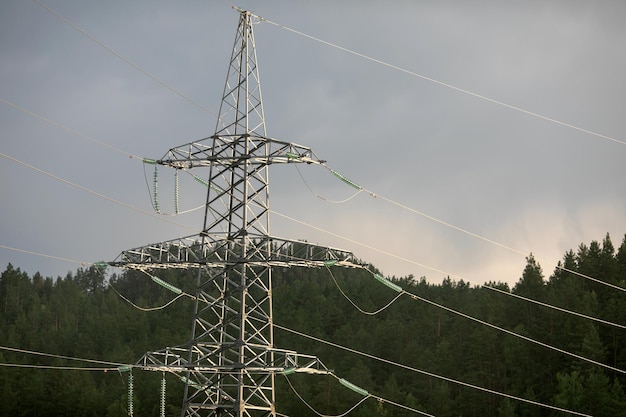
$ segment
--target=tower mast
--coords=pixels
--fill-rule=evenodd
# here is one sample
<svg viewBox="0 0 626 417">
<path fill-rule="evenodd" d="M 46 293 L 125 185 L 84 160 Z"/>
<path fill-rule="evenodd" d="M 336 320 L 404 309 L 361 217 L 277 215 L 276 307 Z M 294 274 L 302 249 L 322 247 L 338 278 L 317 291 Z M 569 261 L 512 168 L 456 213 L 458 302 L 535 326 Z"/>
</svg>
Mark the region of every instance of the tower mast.
<svg viewBox="0 0 626 417">
<path fill-rule="evenodd" d="M 269 165 L 280 163 L 322 163 L 308 147 L 267 138 L 253 32 L 254 14 L 240 9 L 240 17 L 221 102 L 216 132 L 213 136 L 173 148 L 155 163 L 181 170 L 208 168 L 208 184 L 203 227 L 198 234 L 123 251 L 111 264 L 118 267 L 148 271 L 166 268 L 197 269 L 195 308 L 191 339 L 185 344 L 145 354 L 140 363 L 151 369 L 176 373 L 185 383 L 182 416 L 276 416 L 274 378 L 277 373 L 292 372 L 329 373 L 326 368 L 316 357 L 274 347 L 272 304 L 272 267 L 322 267 L 332 265 L 355 267 L 359 264 L 351 252 L 271 236 L 269 229 Z"/>
</svg>

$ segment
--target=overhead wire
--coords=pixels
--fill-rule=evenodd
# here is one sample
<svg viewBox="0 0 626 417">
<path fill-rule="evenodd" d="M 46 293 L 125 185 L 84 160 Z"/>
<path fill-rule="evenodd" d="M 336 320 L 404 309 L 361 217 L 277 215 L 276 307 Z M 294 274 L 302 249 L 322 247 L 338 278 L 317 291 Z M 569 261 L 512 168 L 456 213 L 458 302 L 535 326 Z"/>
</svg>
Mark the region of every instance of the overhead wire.
<svg viewBox="0 0 626 417">
<path fill-rule="evenodd" d="M 139 213 L 153 217 L 185 229 L 196 231 L 196 229 L 173 221 L 161 216 L 159 216 L 153 213 L 131 205 L 97 192 L 65 179 L 39 168 L 10 156 L 4 153 L 0 152 L 0 156 L 10 160 L 18 164 L 66 184 L 93 195 L 104 199 L 111 202 Z"/>
<path fill-rule="evenodd" d="M 71 356 L 55 354 L 47 353 L 24 349 L 17 348 L 6 346 L 0 346 L 0 350 L 2 350 L 31 355 L 42 356 L 51 358 L 75 361 L 105 365 L 114 366 L 116 368 L 129 365 L 123 363 L 99 360 L 80 358 Z"/>
<path fill-rule="evenodd" d="M 79 367 L 65 366 L 43 365 L 26 364 L 8 363 L 4 363 L 0 362 L 0 366 L 4 367 L 19 368 L 39 369 L 54 370 L 84 371 L 99 372 L 103 372 L 114 371 L 118 369 L 109 367 L 105 368 L 97 367 Z"/>
<path fill-rule="evenodd" d="M 622 145 L 626 145 L 625 141 L 568 123 L 508 103 L 450 84 L 398 66 L 339 45 L 305 33 L 285 26 L 262 17 L 255 15 L 260 20 L 280 28 L 322 44 L 329 46 L 369 61 L 406 74 L 411 76 L 416 77 L 471 96 L 533 117 L 537 118 L 568 128 L 572 129 L 603 139 L 609 140 Z"/>
<path fill-rule="evenodd" d="M 137 70 L 160 85 L 182 98 L 186 101 L 202 110 L 215 116 L 219 119 L 219 115 L 186 96 L 178 90 L 172 87 L 155 76 L 143 68 L 131 61 L 84 30 L 39 0 L 32 0 L 66 24 L 82 34 L 90 40 L 98 45 L 124 62 Z"/>
<path fill-rule="evenodd" d="M 357 408 L 361 404 L 369 398 L 369 395 L 362 398 L 348 409 L 344 412 L 334 415 L 330 415 L 322 413 L 316 410 L 310 403 L 305 400 L 302 396 L 296 389 L 292 383 L 287 375 L 283 375 L 287 381 L 290 388 L 302 403 L 314 413 L 321 417 L 343 417 L 351 412 Z"/>
<path fill-rule="evenodd" d="M 386 304 L 378 309 L 373 311 L 368 311 L 363 309 L 351 299 L 341 287 L 338 282 L 329 266 L 325 266 L 330 275 L 332 280 L 339 291 L 350 304 L 354 307 L 360 312 L 366 315 L 376 315 L 383 311 L 394 303 L 398 299 L 404 294 L 399 293 Z"/>
<path fill-rule="evenodd" d="M 32 166 L 30 166 L 27 164 L 25 164 L 20 161 L 15 160 L 14 158 L 8 157 L 8 156 L 4 154 L 0 154 L 0 155 L 19 163 L 20 163 L 30 168 L 32 168 Z M 47 175 L 51 176 L 56 179 L 60 179 L 57 177 L 47 173 L 44 171 L 33 168 L 34 169 L 38 171 Z M 47 6 L 43 5 L 44 4 L 37 0 L 35 0 L 36 2 L 40 4 L 44 7 L 48 9 Z M 86 189 L 85 189 L 82 187 L 79 186 L 77 187 L 84 190 L 85 191 L 91 192 L 90 190 Z M 383 197 L 383 199 L 388 200 L 388 201 L 397 205 L 399 203 L 396 203 Z M 12 105 L 12 104 L 5 101 L 6 100 L 1 100 L 7 104 Z M 119 150 L 114 147 L 111 148 L 119 152 L 121 151 Z M 69 184 L 74 186 L 78 186 L 75 184 L 67 182 Z M 97 195 L 103 197 L 105 197 L 97 193 L 95 193 Z M 107 198 L 108 199 L 114 202 L 116 202 L 117 201 Z M 82 32 L 83 31 L 76 27 L 76 29 Z M 59 17 L 63 20 L 65 19 L 57 15 L 57 17 Z M 596 134 L 594 135 L 599 136 L 603 137 L 601 135 Z M 564 125 L 571 127 L 574 127 L 565 124 Z M 357 191 L 357 192 L 355 195 L 359 193 L 361 191 Z M 562 124 L 564 123 L 561 123 L 557 121 L 557 123 Z M 593 134 L 595 134 L 592 132 L 587 132 Z M 127 207 L 132 208 L 131 206 L 127 206 Z M 46 121 L 48 121 L 45 119 L 41 119 Z M 607 138 L 613 140 L 615 139 L 609 138 Z M 619 141 L 617 142 L 624 143 L 620 141 Z M 67 181 L 61 180 L 64 182 L 66 182 Z M 53 14 L 56 14 L 54 11 Z M 268 20 L 264 19 L 262 20 L 266 20 L 266 21 Z M 351 52 L 353 51 L 349 51 L 347 52 Z M 455 88 L 455 89 L 457 88 L 453 87 L 451 88 Z M 539 116 L 543 118 L 545 117 Z M 380 197 L 378 196 L 376 195 L 376 197 Z M 100 45 L 103 46 L 104 48 L 104 45 Z M 620 287 L 617 288 L 621 289 Z M 98 43 L 97 40 L 96 43 Z M 274 22 L 269 22 L 272 23 Z M 304 35 L 307 36 L 309 35 Z M 492 101 L 494 100 L 489 100 Z M 60 127 L 62 126 L 57 126 Z M 417 213 L 420 214 L 422 213 Z M 454 227 L 456 226 L 451 226 Z M 66 23 L 68 23 L 67 21 Z M 85 34 L 84 32 L 83 34 Z M 148 75 L 147 73 L 146 75 Z M 461 89 L 460 91 L 462 91 Z M 513 106 L 512 108 L 514 108 Z M 54 124 L 53 122 L 52 124 Z M 98 143 L 97 141 L 96 143 Z M 105 144 L 104 146 L 106 146 Z M 601 280 L 600 282 L 602 282 Z M 106 50 L 106 47 L 105 48 Z M 93 193 L 95 192 L 92 192 Z"/>
<path fill-rule="evenodd" d="M 526 256 L 526 252 L 520 250 L 472 232 L 427 214 L 361 187 L 324 163 L 322 165 L 334 175 L 357 190 L 353 195 L 342 201 L 336 201 L 328 200 L 318 194 L 317 197 L 330 202 L 339 203 L 345 202 L 353 198 L 362 191 L 367 192 L 372 198 L 379 198 L 391 204 L 468 235 L 494 245 L 521 255 Z M 38 0 L 33 0 L 72 27 L 132 66 L 144 72 L 141 68 L 103 44 L 62 16 Z M 94 142 L 126 154 L 133 158 L 133 155 L 94 139 L 88 136 L 51 121 L 3 99 L 0 99 L 5 103 L 43 120 Z M 397 69 L 399 68 L 382 62 L 339 46 L 285 27 L 262 17 L 253 15 L 258 19 L 297 33 L 329 45 Z M 559 265 L 554 265 L 555 267 L 609 287 L 626 292 L 626 288 L 620 287 L 576 271 L 570 270 Z M 195 103 L 167 84 L 146 72 L 146 75 L 172 91 L 195 104 Z M 159 213 L 158 206 L 155 192 L 155 202 L 152 207 Z M 185 211 L 185 213 L 200 209 L 202 206 Z M 536 258 L 543 263 L 547 263 L 542 258 Z M 603 136 L 593 132 L 584 130 L 588 133 Z"/>
<path fill-rule="evenodd" d="M 405 294 L 414 300 L 423 302 L 475 322 L 482 325 L 535 344 L 588 363 L 613 371 L 624 374 L 626 374 L 626 371 L 585 357 L 565 350 L 548 344 L 501 327 L 459 311 L 435 302 L 400 288 L 399 294 Z"/>
<path fill-rule="evenodd" d="M 364 192 L 374 199 L 380 199 L 388 203 L 437 223 L 486 242 L 493 245 L 520 255 L 527 256 L 527 252 L 520 250 L 468 230 L 432 216 L 413 208 L 381 195 L 365 188 L 329 167 L 325 162 L 320 164 L 335 176 L 352 187 Z M 537 260 L 545 264 L 550 264 L 557 269 L 573 274 L 580 277 L 597 283 L 617 290 L 626 292 L 626 288 L 613 284 L 567 268 L 559 264 L 555 264 L 540 257 L 534 256 Z"/>
<path fill-rule="evenodd" d="M 322 413 L 315 409 L 297 390 L 287 375 L 283 375 L 287 381 L 290 388 L 303 404 L 312 411 L 312 412 L 321 417 L 344 417 L 353 411 L 362 404 L 362 403 L 371 398 L 375 399 L 382 403 L 387 403 L 394 406 L 405 409 L 405 410 L 428 417 L 436 417 L 436 416 L 414 408 L 401 404 L 371 393 L 339 377 L 333 373 L 329 374 L 339 381 L 343 385 L 362 395 L 363 397 L 353 405 L 343 412 L 338 414 L 330 415 Z"/>
<path fill-rule="evenodd" d="M 298 171 L 302 180 L 311 193 L 322 200 L 335 203 L 343 203 L 355 197 L 361 192 L 365 192 L 371 197 L 375 199 L 380 199 L 405 210 L 423 217 L 427 219 L 504 249 L 520 255 L 526 256 L 526 252 L 520 250 L 470 231 L 395 201 L 365 188 L 331 168 L 325 162 L 319 165 L 321 165 L 335 176 L 345 183 L 357 190 L 354 194 L 346 199 L 339 201 L 330 200 L 314 192 L 304 178 L 299 170 Z M 140 160 L 145 163 L 153 160 L 137 157 L 130 153 L 113 146 L 58 123 L 45 118 L 31 111 L 0 98 L 1 101 L 24 112 L 83 138 L 87 139 L 95 143 Z M 626 288 L 618 286 L 556 264 L 554 267 L 611 288 L 626 292 Z M 151 193 L 151 199 L 153 210 L 159 214 L 169 214 L 163 213 L 159 210 L 155 191 L 154 197 Z M 0 155 L 33 169 L 38 170 L 1 152 Z M 179 213 L 177 214 L 183 214 L 198 210 L 205 206 L 202 205 Z M 541 262 L 550 264 L 552 263 L 536 256 L 536 259 Z M 150 189 L 146 175 L 144 165 L 144 175 L 148 189 Z M 189 174 L 200 182 L 202 180 L 185 170 Z M 39 171 L 49 176 L 55 177 L 44 171 Z M 69 184 L 80 188 L 80 186 L 67 182 Z M 62 183 L 66 181 L 61 179 Z"/>
<path fill-rule="evenodd" d="M 84 261 L 80 261 L 73 259 L 66 258 L 52 255 L 45 254 L 38 252 L 17 248 L 5 245 L 0 244 L 0 248 L 27 254 L 34 255 L 51 259 L 59 260 L 61 261 L 79 264 L 83 265 L 92 264 Z"/>
<path fill-rule="evenodd" d="M 272 211 L 275 214 L 295 222 L 361 246 L 402 260 L 452 277 L 461 278 L 461 277 L 444 271 L 397 255 L 346 237 L 296 219 L 278 212 Z M 154 216 L 153 213 L 128 205 L 124 203 L 78 185 L 18 160 L 0 152 L 0 155 L 20 164 L 67 184 L 71 185 L 97 196 L 121 205 L 144 214 Z M 625 326 L 580 313 L 558 307 L 509 292 L 503 291 L 491 286 L 483 284 L 478 284 L 485 288 L 510 296 L 518 298 L 563 312 L 617 327 L 625 328 Z M 167 221 L 181 227 L 187 227 L 176 222 Z M 48 255 L 40 254 L 46 257 L 61 259 L 61 258 Z M 3 248 L 7 249 L 18 250 L 17 249 L 2 245 Z M 24 252 L 40 255 L 38 253 L 29 251 Z M 163 217 L 156 216 L 158 219 Z"/>
<path fill-rule="evenodd" d="M 414 367 L 393 361 L 332 342 L 298 331 L 274 323 L 274 327 L 287 332 L 330 346 L 361 356 L 381 362 L 386 364 L 395 366 L 406 370 L 469 388 L 521 402 L 562 412 L 584 417 L 592 417 L 590 415 L 567 409 L 516 396 L 465 382 L 446 377 Z"/>
<path fill-rule="evenodd" d="M 437 272 L 445 274 L 451 277 L 462 278 L 460 276 L 408 259 L 361 242 L 304 222 L 278 212 L 272 211 L 276 215 L 280 216 L 289 220 L 342 239 L 358 245 L 413 264 Z M 150 212 L 135 207 L 111 198 L 71 182 L 26 163 L 25 163 L 0 152 L 0 156 L 5 157 L 15 162 L 67 184 L 75 187 L 107 200 L 131 209 L 157 218 L 164 219 L 163 217 L 157 216 Z M 614 326 L 624 328 L 625 326 L 615 323 L 610 322 L 591 316 L 582 314 L 527 298 L 508 292 L 503 291 L 491 286 L 483 284 L 478 284 L 485 288 L 507 295 L 523 299 L 543 306 L 552 308 L 588 319 Z M 164 220 L 175 225 L 193 230 L 194 229 L 173 221 Z"/>
</svg>

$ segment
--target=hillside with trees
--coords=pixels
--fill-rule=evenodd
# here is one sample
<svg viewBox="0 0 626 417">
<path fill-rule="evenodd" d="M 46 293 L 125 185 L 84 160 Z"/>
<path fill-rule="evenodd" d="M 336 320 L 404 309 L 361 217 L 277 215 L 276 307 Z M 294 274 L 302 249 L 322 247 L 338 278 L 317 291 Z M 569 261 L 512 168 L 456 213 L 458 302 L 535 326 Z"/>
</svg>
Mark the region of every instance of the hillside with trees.
<svg viewBox="0 0 626 417">
<path fill-rule="evenodd" d="M 515 286 L 493 282 L 480 287 L 447 278 L 438 284 L 414 276 L 389 278 L 405 291 L 400 295 L 382 284 L 369 271 L 334 268 L 273 270 L 275 338 L 277 347 L 315 355 L 338 376 L 384 399 L 439 417 L 475 416 L 479 417 L 566 416 L 561 412 L 514 399 L 522 398 L 599 417 L 626 416 L 626 292 L 608 285 L 626 288 L 626 235 L 616 250 L 608 234 L 602 240 L 581 245 L 565 253 L 559 266 L 549 276 L 531 254 Z M 189 337 L 194 301 L 184 295 L 170 303 L 176 296 L 137 270 L 110 276 L 96 265 L 56 278 L 28 274 L 9 264 L 0 276 L 0 416 L 127 416 L 129 371 L 118 364 L 134 364 L 144 353 L 185 343 Z M 316 416 L 311 408 L 325 415 L 341 415 L 364 398 L 329 376 L 294 374 L 287 376 L 277 375 L 277 412 L 294 417 Z M 134 370 L 133 404 L 135 416 L 159 416 L 161 372 Z M 348 413 L 352 416 L 408 416 L 417 414 L 389 403 L 368 399 Z M 178 416 L 184 384 L 175 375 L 166 374 L 167 415 Z M 194 272 L 158 271 L 158 277 L 193 295 Z M 109 363 L 75 361 L 72 357 Z M 75 367 L 95 367 L 86 372 Z"/>
</svg>

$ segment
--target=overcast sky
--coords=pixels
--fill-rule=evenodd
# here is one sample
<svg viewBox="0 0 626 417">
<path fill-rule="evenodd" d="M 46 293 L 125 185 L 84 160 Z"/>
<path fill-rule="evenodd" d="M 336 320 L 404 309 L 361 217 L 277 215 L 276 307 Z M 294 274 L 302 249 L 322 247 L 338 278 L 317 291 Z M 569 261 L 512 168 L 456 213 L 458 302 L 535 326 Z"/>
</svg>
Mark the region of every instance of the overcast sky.
<svg viewBox="0 0 626 417">
<path fill-rule="evenodd" d="M 363 192 L 349 199 L 356 191 L 318 166 L 271 166 L 272 234 L 346 249 L 378 267 L 385 275 L 425 277 L 438 283 L 447 275 L 475 283 L 494 281 L 516 282 L 522 274 L 527 254 L 534 253 L 548 277 L 565 252 L 609 234 L 617 248 L 626 234 L 626 35 L 626 3 L 619 1 L 395 1 L 288 1 L 241 1 L 236 4 L 284 27 L 265 22 L 254 26 L 268 136 L 310 147 L 329 166 L 382 198 Z M 129 156 L 161 158 L 169 148 L 212 135 L 239 16 L 228 1 L 114 1 L 44 0 L 45 4 L 98 41 L 180 93 L 176 94 L 105 49 L 34 1 L 3 0 L 0 7 L 0 153 L 78 185 L 81 189 L 0 155 L 0 269 L 4 270 L 9 262 L 27 272 L 55 277 L 80 268 L 80 263 L 114 259 L 122 250 L 197 233 L 201 226 L 201 211 L 175 217 L 148 215 L 152 210 L 142 162 Z M 181 181 L 179 208 L 184 211 L 201 205 L 206 190 L 194 181 Z M 173 211 L 173 172 L 160 169 L 161 210 Z M 285 26 L 380 61 L 375 62 L 292 32 Z M 44 254 L 55 259 L 21 252 L 9 248 Z M 20 108 L 56 123 L 52 125 Z M 151 184 L 152 166 L 145 168 Z"/>
</svg>

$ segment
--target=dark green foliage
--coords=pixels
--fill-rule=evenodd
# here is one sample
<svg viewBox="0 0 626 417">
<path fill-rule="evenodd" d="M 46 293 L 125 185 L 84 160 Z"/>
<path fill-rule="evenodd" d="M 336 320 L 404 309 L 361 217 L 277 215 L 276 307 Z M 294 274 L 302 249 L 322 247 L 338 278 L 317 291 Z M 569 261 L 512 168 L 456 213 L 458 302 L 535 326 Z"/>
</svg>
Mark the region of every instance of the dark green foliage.
<svg viewBox="0 0 626 417">
<path fill-rule="evenodd" d="M 377 311 L 398 295 L 363 270 L 290 268 L 273 270 L 274 319 L 276 324 L 405 366 L 400 367 L 276 329 L 276 346 L 316 356 L 337 375 L 381 398 L 440 417 L 450 416 L 551 417 L 565 414 L 427 375 L 433 374 L 515 396 L 601 417 L 626 416 L 625 375 L 555 352 L 437 307 L 434 303 L 609 366 L 626 369 L 626 331 L 564 313 L 497 292 L 488 287 L 626 325 L 626 293 L 576 275 L 582 274 L 622 287 L 626 286 L 626 236 L 616 251 L 608 235 L 601 242 L 591 242 L 565 254 L 562 263 L 548 278 L 531 253 L 519 281 L 513 287 L 497 282 L 478 287 L 446 279 L 439 285 L 411 276 L 392 280 L 419 299 L 403 296 L 376 315 L 361 314 L 345 297 L 342 292 L 363 310 Z M 139 306 L 152 307 L 164 305 L 175 296 L 139 271 L 106 278 L 95 266 L 55 279 L 27 275 L 10 264 L 0 276 L 0 345 L 59 355 L 133 364 L 146 352 L 185 343 L 191 333 L 192 301 L 184 297 L 161 310 L 143 313 L 119 297 L 118 292 Z M 0 366 L 0 416 L 126 416 L 128 405 L 128 372 L 55 370 Z M 327 415 L 343 414 L 363 398 L 333 377 L 295 373 L 287 377 L 276 375 L 277 412 L 300 417 L 316 416 L 294 393 L 294 389 L 314 410 Z M 159 415 L 160 372 L 134 371 L 134 415 L 139 417 Z M 9 350 L 0 350 L 0 363 L 60 366 L 101 366 L 67 359 L 23 354 Z M 406 408 L 368 398 L 348 415 L 397 417 L 416 415 Z M 173 375 L 167 374 L 167 416 L 179 415 L 183 383 Z M 193 294 L 196 281 L 195 272 L 159 271 L 158 277 Z"/>
</svg>

